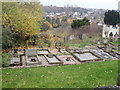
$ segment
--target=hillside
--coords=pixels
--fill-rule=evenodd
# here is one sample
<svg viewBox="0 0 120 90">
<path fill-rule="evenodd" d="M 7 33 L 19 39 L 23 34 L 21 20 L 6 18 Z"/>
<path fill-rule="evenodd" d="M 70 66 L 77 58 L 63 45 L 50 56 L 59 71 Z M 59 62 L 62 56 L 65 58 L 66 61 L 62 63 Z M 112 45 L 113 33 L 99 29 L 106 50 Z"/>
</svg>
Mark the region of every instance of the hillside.
<svg viewBox="0 0 120 90">
<path fill-rule="evenodd" d="M 118 73 L 118 61 L 107 61 L 103 62 L 96 62 L 84 64 L 71 65 L 63 66 L 44 67 L 27 68 L 17 69 L 3 69 L 3 80 L 2 82 L 3 88 L 39 88 L 75 88 L 95 88 L 99 86 L 105 86 L 112 85 L 116 85 L 116 81 Z"/>
</svg>

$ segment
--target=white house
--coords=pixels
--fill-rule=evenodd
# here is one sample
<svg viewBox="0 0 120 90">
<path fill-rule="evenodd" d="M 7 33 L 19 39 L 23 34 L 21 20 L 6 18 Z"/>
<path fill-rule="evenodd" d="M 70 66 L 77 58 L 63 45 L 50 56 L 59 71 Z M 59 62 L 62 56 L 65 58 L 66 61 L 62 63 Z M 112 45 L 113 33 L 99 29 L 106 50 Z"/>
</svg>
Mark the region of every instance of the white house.
<svg viewBox="0 0 120 90">
<path fill-rule="evenodd" d="M 111 24 L 110 26 L 104 25 L 103 28 L 102 36 L 103 38 L 107 38 L 111 37 L 114 38 L 118 38 L 119 34 L 119 33 L 120 28 L 117 24 L 116 27 L 113 27 Z"/>
</svg>

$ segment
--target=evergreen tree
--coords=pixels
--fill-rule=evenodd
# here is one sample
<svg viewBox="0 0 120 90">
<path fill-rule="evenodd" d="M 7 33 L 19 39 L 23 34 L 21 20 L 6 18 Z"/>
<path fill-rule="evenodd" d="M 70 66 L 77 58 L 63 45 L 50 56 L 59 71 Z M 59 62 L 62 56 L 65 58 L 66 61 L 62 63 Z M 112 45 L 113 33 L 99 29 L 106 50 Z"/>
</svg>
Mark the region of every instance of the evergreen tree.
<svg viewBox="0 0 120 90">
<path fill-rule="evenodd" d="M 113 25 L 114 26 L 120 23 L 120 16 L 119 12 L 118 12 L 114 10 L 110 11 L 112 10 L 110 10 L 105 13 L 105 17 L 104 20 L 105 24 L 109 25 Z"/>
</svg>

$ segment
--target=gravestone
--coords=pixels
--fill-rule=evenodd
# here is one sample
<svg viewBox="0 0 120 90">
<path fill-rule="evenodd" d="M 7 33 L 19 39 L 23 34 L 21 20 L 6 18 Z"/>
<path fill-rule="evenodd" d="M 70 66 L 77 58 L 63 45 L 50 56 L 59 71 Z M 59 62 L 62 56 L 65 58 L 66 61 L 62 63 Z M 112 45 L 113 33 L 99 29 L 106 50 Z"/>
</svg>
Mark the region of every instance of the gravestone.
<svg viewBox="0 0 120 90">
<path fill-rule="evenodd" d="M 69 40 L 73 40 L 74 39 L 74 35 L 70 35 Z"/>
<path fill-rule="evenodd" d="M 117 41 L 119 36 L 118 36 L 117 32 L 114 36 L 114 41 Z"/>
<path fill-rule="evenodd" d="M 110 52 L 112 49 L 113 48 L 109 45 L 106 45 L 105 50 L 106 52 Z"/>
<path fill-rule="evenodd" d="M 103 43 L 106 44 L 108 43 L 108 39 L 106 38 L 105 38 Z"/>
<path fill-rule="evenodd" d="M 57 41 L 55 44 L 55 46 L 61 46 L 62 45 L 60 41 Z"/>
<path fill-rule="evenodd" d="M 82 38 L 82 34 L 78 34 L 80 35 L 78 36 L 80 40 L 84 39 Z"/>
<path fill-rule="evenodd" d="M 109 41 L 112 42 L 113 40 L 113 35 L 112 31 L 109 35 Z"/>
<path fill-rule="evenodd" d="M 100 40 L 97 40 L 97 44 L 100 45 L 101 44 Z"/>
<path fill-rule="evenodd" d="M 49 58 L 53 58 L 53 54 L 49 54 L 47 55 Z"/>
</svg>

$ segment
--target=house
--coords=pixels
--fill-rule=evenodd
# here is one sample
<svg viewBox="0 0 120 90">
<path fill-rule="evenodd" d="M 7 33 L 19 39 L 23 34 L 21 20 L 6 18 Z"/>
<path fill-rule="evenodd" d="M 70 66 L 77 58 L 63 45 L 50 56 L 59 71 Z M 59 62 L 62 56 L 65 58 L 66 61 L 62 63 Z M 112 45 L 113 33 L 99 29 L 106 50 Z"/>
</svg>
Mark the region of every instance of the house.
<svg viewBox="0 0 120 90">
<path fill-rule="evenodd" d="M 118 39 L 119 33 L 120 28 L 117 24 L 116 27 L 111 26 L 113 25 L 107 26 L 109 25 L 104 25 L 103 28 L 102 37 L 105 38 L 111 38 L 116 39 L 117 37 Z"/>
</svg>

